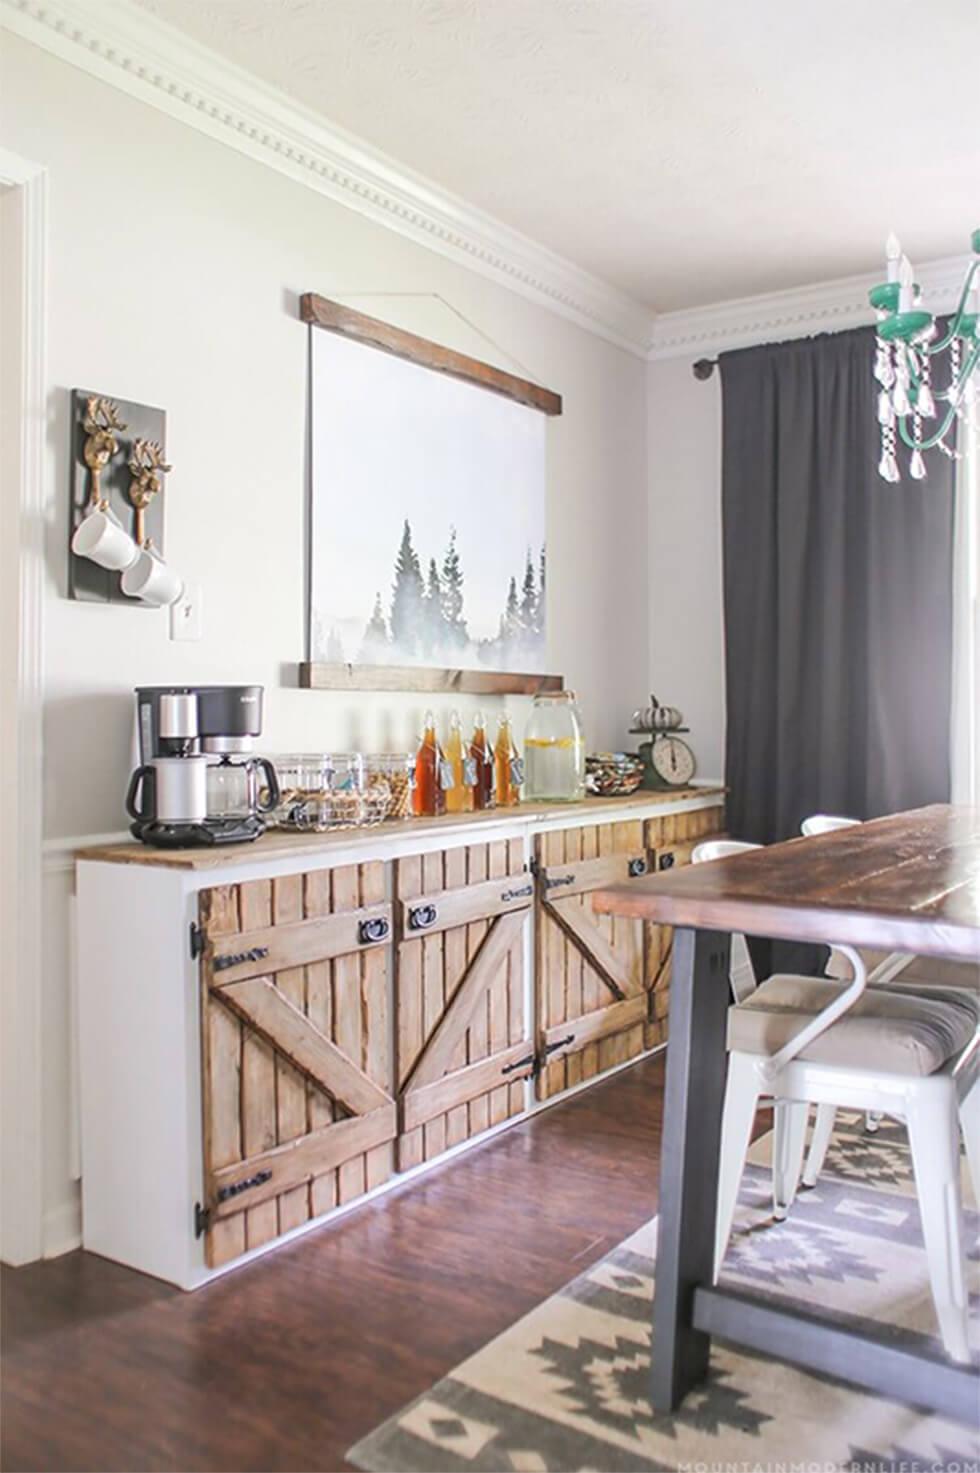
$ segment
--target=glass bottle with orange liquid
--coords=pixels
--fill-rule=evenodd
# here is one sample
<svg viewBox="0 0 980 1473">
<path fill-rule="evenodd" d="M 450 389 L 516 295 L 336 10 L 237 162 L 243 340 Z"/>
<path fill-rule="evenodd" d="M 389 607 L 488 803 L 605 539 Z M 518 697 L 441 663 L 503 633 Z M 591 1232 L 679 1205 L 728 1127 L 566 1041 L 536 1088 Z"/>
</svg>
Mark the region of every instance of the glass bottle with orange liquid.
<svg viewBox="0 0 980 1473">
<path fill-rule="evenodd" d="M 465 813 L 474 809 L 474 786 L 476 774 L 476 764 L 470 754 L 463 735 L 461 720 L 457 710 L 451 713 L 449 734 L 445 748 L 445 760 L 452 775 L 453 782 L 445 794 L 446 813 Z"/>
<path fill-rule="evenodd" d="M 499 717 L 497 735 L 494 748 L 494 763 L 497 807 L 516 806 L 520 801 L 520 789 L 523 782 L 523 766 L 515 745 L 508 716 L 504 714 Z"/>
<path fill-rule="evenodd" d="M 495 794 L 494 753 L 487 736 L 485 718 L 482 712 L 477 712 L 474 717 L 474 727 L 470 742 L 470 757 L 473 764 L 473 790 L 474 809 L 481 810 L 493 808 L 495 803 Z"/>
<path fill-rule="evenodd" d="M 436 816 L 445 812 L 448 781 L 448 766 L 437 737 L 434 714 L 431 710 L 426 712 L 423 724 L 423 733 L 415 758 L 415 783 L 413 791 L 413 811 L 416 816 Z"/>
</svg>

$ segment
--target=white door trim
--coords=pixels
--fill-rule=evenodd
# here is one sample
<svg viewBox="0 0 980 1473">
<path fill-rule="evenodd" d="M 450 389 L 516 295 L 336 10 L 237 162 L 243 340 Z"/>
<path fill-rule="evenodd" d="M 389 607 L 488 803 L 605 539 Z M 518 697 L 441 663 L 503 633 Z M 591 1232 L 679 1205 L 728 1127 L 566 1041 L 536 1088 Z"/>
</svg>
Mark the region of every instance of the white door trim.
<svg viewBox="0 0 980 1473">
<path fill-rule="evenodd" d="M 3 1127 L 0 1251 L 5 1262 L 24 1263 L 42 1256 L 42 797 L 43 625 L 44 574 L 46 390 L 47 178 L 44 167 L 0 148 L 0 186 L 21 191 L 21 260 L 19 264 L 22 348 L 19 378 L 19 492 L 16 523 L 19 546 L 16 761 L 18 802 L 15 829 L 16 891 L 13 951 L 5 953 L 0 995 L 3 1023 L 0 1051 Z"/>
</svg>

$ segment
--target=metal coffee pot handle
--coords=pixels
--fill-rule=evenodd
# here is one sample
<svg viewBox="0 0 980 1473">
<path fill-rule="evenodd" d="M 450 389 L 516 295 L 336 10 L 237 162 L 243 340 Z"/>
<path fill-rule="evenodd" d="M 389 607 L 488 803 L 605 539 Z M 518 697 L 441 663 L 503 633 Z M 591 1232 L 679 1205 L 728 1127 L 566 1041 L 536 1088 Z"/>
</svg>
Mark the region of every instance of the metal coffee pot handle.
<svg viewBox="0 0 980 1473">
<path fill-rule="evenodd" d="M 278 779 L 274 766 L 270 760 L 264 757 L 253 758 L 256 767 L 261 768 L 265 776 L 265 783 L 268 793 L 268 797 L 266 802 L 257 801 L 257 810 L 262 813 L 271 812 L 280 805 L 281 795 Z"/>
</svg>

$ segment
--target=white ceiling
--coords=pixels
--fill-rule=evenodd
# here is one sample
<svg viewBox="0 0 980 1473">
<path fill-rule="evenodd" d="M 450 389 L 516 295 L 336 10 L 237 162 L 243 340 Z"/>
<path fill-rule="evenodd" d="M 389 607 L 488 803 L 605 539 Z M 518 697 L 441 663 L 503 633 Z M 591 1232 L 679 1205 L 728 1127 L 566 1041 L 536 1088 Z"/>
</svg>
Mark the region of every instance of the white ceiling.
<svg viewBox="0 0 980 1473">
<path fill-rule="evenodd" d="M 883 237 L 894 227 L 914 261 L 964 252 L 980 219 L 980 152 L 973 111 L 980 56 L 980 9 L 975 0 L 819 0 L 538 0 L 136 0 L 139 5 L 399 161 L 662 313 L 872 270 L 881 258 Z"/>
</svg>

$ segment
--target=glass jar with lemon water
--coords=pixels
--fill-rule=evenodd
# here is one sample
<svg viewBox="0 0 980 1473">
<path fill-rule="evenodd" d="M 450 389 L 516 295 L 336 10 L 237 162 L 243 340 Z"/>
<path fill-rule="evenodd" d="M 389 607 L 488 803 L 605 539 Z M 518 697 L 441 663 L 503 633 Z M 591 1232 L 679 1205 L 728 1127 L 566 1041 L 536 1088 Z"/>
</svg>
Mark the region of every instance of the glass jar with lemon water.
<svg viewBox="0 0 980 1473">
<path fill-rule="evenodd" d="M 525 736 L 525 797 L 528 801 L 551 802 L 574 802 L 585 797 L 585 746 L 580 716 L 574 691 L 540 693 L 535 697 Z"/>
</svg>

